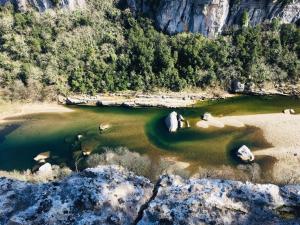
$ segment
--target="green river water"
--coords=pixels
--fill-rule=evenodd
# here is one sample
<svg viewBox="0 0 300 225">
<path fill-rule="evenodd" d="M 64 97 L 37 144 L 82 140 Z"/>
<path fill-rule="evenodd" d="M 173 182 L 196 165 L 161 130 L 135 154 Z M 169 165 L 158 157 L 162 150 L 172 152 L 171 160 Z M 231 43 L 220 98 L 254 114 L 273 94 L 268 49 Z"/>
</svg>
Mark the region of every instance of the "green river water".
<svg viewBox="0 0 300 225">
<path fill-rule="evenodd" d="M 223 165 L 233 166 L 238 163 L 232 153 L 237 148 L 245 144 L 255 151 L 271 146 L 263 137 L 261 130 L 254 127 L 235 128 L 233 127 L 201 129 L 194 126 L 204 112 L 209 112 L 216 116 L 253 114 L 264 113 L 277 113 L 286 108 L 293 108 L 300 113 L 300 100 L 295 98 L 279 96 L 269 96 L 265 97 L 255 96 L 242 96 L 221 100 L 217 100 L 200 102 L 192 108 L 175 109 L 191 122 L 191 128 L 184 128 L 175 133 L 169 133 L 164 124 L 164 119 L 173 109 L 155 108 L 94 107 L 90 106 L 68 106 L 75 111 L 68 113 L 51 113 L 36 114 L 24 116 L 20 122 L 8 122 L 0 125 L 0 170 L 23 170 L 34 167 L 36 163 L 33 159 L 36 155 L 42 152 L 50 151 L 50 163 L 69 166 L 74 169 L 74 151 L 79 151 L 74 145 L 78 133 L 83 135 L 81 149 L 96 152 L 101 152 L 103 146 L 127 146 L 130 150 L 148 155 L 153 162 L 163 156 L 175 157 L 179 160 L 191 163 L 191 168 L 199 166 L 204 167 L 217 167 Z M 108 123 L 113 126 L 106 132 L 100 133 L 98 128 L 100 123 Z M 260 157 L 258 161 L 262 168 L 268 168 L 269 158 Z"/>
</svg>

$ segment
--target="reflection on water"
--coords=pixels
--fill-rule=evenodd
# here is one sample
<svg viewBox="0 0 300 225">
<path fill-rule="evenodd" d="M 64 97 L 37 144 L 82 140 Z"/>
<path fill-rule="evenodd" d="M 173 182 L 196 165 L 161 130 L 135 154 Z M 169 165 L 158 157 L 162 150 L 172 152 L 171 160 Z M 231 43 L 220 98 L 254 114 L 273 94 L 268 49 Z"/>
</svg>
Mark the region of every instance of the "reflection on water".
<svg viewBox="0 0 300 225">
<path fill-rule="evenodd" d="M 0 126 L 0 143 L 4 142 L 6 136 L 13 132 L 15 130 L 19 127 L 21 126 L 18 124 L 10 124 L 8 125 Z"/>
<path fill-rule="evenodd" d="M 195 171 L 199 166 L 204 167 L 216 168 L 222 166 L 236 166 L 238 162 L 234 156 L 234 151 L 244 143 L 253 150 L 259 150 L 270 146 L 264 138 L 260 129 L 253 127 L 236 128 L 232 127 L 201 129 L 195 126 L 201 115 L 207 111 L 217 116 L 262 113 L 280 112 L 285 108 L 294 108 L 298 113 L 300 109 L 300 100 L 285 97 L 275 96 L 273 97 L 240 97 L 224 100 L 202 102 L 193 108 L 185 108 L 176 110 L 190 121 L 191 128 L 184 128 L 175 133 L 169 133 L 164 124 L 164 117 L 173 110 L 169 109 L 149 108 L 138 108 L 134 109 L 118 107 L 105 107 L 71 106 L 75 110 L 70 113 L 37 114 L 24 117 L 25 121 L 18 125 L 9 122 L 4 126 L 0 127 L 0 170 L 26 169 L 31 168 L 36 164 L 33 159 L 38 153 L 50 151 L 50 162 L 55 164 L 66 165 L 74 169 L 74 157 L 82 156 L 82 152 L 101 152 L 104 146 L 116 147 L 125 146 L 132 150 L 148 156 L 154 163 L 162 156 L 173 157 L 191 163 L 190 170 Z M 266 172 L 275 163 L 267 157 L 256 160 Z M 109 129 L 100 133 L 98 126 L 103 123 L 111 125 Z M 79 142 L 78 135 L 83 135 Z"/>
</svg>

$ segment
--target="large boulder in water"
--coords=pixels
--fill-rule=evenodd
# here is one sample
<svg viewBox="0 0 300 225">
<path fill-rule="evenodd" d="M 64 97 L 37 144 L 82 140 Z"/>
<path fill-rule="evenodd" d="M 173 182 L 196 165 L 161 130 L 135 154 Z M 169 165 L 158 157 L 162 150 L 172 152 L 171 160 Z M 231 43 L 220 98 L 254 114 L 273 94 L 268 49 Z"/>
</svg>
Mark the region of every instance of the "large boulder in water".
<svg viewBox="0 0 300 225">
<path fill-rule="evenodd" d="M 165 123 L 169 131 L 170 132 L 176 132 L 178 128 L 178 124 L 177 113 L 175 111 L 171 112 L 167 117 L 166 116 Z"/>
<path fill-rule="evenodd" d="M 237 154 L 237 155 L 242 161 L 247 162 L 252 162 L 254 160 L 254 156 L 250 149 L 245 145 L 244 145 L 238 149 Z"/>
</svg>

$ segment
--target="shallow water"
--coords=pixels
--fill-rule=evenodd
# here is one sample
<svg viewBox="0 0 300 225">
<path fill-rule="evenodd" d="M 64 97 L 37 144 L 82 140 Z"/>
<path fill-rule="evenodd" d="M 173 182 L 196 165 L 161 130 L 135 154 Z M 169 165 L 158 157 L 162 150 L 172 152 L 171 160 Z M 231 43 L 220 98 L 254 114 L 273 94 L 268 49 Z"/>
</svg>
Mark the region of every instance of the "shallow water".
<svg viewBox="0 0 300 225">
<path fill-rule="evenodd" d="M 164 125 L 164 117 L 173 109 L 149 108 L 99 107 L 83 106 L 71 106 L 74 111 L 70 113 L 35 114 L 23 117 L 24 121 L 16 123 L 10 122 L 0 125 L 0 170 L 22 170 L 34 167 L 36 163 L 33 159 L 36 155 L 42 152 L 50 151 L 50 162 L 52 163 L 74 167 L 74 156 L 82 154 L 82 150 L 93 150 L 93 152 L 101 152 L 103 146 L 125 146 L 132 150 L 149 156 L 153 162 L 164 156 L 174 156 L 183 161 L 191 163 L 191 169 L 200 167 L 217 167 L 223 165 L 235 166 L 238 162 L 233 153 L 234 150 L 244 144 L 248 145 L 254 151 L 262 149 L 270 146 L 263 137 L 261 130 L 254 127 L 235 128 L 233 127 L 201 129 L 195 126 L 201 115 L 207 111 L 216 116 L 267 113 L 277 113 L 286 108 L 293 108 L 300 113 L 300 100 L 289 97 L 277 96 L 262 97 L 242 96 L 224 100 L 206 101 L 199 103 L 192 108 L 184 108 L 175 110 L 191 122 L 191 128 L 184 128 L 175 133 L 169 133 Z M 268 156 L 266 159 L 261 158 L 257 160 L 261 167 L 267 170 L 271 161 Z M 98 128 L 100 123 L 108 123 L 113 126 L 106 132 L 100 133 Z M 76 142 L 76 137 L 79 133 L 83 135 L 81 143 Z"/>
</svg>

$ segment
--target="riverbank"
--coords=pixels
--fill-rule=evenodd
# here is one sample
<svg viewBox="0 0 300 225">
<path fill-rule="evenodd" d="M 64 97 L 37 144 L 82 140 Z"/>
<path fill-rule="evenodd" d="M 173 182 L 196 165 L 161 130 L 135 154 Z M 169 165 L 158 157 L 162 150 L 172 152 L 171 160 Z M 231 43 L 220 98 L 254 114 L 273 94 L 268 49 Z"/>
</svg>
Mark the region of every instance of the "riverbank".
<svg viewBox="0 0 300 225">
<path fill-rule="evenodd" d="M 86 95 L 72 95 L 65 97 L 59 95 L 59 102 L 63 104 L 76 105 L 78 104 L 100 106 L 114 106 L 137 107 L 158 107 L 175 108 L 190 107 L 196 104 L 197 102 L 202 100 L 223 99 L 236 96 L 220 89 L 216 89 L 214 90 L 203 91 L 199 91 L 173 92 L 168 92 L 160 91 L 153 93 L 147 93 L 130 91 L 114 93 L 98 94 L 94 96 Z"/>
<path fill-rule="evenodd" d="M 63 106 L 56 103 L 42 103 L 38 102 L 40 103 L 5 103 L 0 105 L 0 124 L 6 122 L 8 121 L 6 120 L 12 120 L 12 118 L 17 117 L 23 116 L 28 114 L 43 113 L 59 113 L 72 112 L 73 110 Z"/>
<path fill-rule="evenodd" d="M 189 89 L 178 92 L 173 92 L 165 90 L 159 90 L 151 92 L 133 91 L 123 91 L 112 93 L 101 93 L 93 96 L 80 94 L 73 94 L 66 96 L 59 96 L 58 101 L 62 104 L 78 105 L 77 104 L 100 106 L 115 106 L 138 107 L 158 107 L 175 108 L 190 107 L 194 105 L 199 101 L 208 100 L 224 99 L 240 95 L 249 95 L 270 96 L 274 95 L 289 96 L 300 96 L 300 85 L 275 85 L 272 83 L 265 83 L 263 88 L 261 87 L 253 87 L 249 90 L 245 90 L 240 92 L 230 93 L 226 90 L 220 87 L 207 88 L 205 90 L 198 88 Z"/>
</svg>

